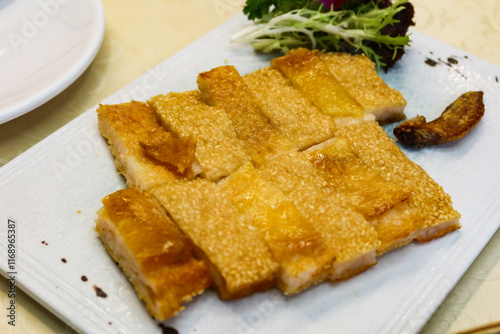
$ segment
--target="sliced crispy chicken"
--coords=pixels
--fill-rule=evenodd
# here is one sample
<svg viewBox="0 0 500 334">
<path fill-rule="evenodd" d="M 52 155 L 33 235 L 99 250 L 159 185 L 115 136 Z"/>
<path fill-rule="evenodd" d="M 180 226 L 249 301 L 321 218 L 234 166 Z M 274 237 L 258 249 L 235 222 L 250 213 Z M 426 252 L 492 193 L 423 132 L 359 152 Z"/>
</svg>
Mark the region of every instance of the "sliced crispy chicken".
<svg viewBox="0 0 500 334">
<path fill-rule="evenodd" d="M 240 211 L 249 216 L 253 224 L 261 233 L 275 259 L 280 264 L 280 271 L 278 277 L 278 286 L 287 294 L 296 293 L 324 279 L 329 268 L 334 259 L 334 253 L 324 243 L 320 233 L 302 216 L 290 200 L 276 186 L 262 178 L 257 171 L 250 163 L 242 167 L 219 184 L 224 191 L 229 194 Z"/>
<path fill-rule="evenodd" d="M 282 152 L 296 151 L 299 148 L 287 138 L 283 136 L 279 130 L 275 129 L 265 115 L 261 112 L 250 94 L 247 86 L 234 66 L 222 66 L 199 74 L 197 81 L 199 89 L 205 102 L 212 106 L 223 109 L 231 120 L 237 137 L 243 141 L 244 147 L 247 153 L 251 158 L 253 163 L 258 166 L 277 153 Z"/>
<path fill-rule="evenodd" d="M 144 190 L 165 182 L 173 181 L 182 176 L 178 172 L 190 174 L 194 174 L 192 166 L 196 163 L 189 151 L 194 151 L 195 143 L 190 137 L 174 137 L 163 128 L 156 118 L 153 111 L 144 103 L 133 101 L 118 105 L 100 105 L 97 111 L 99 128 L 103 136 L 108 140 L 111 151 L 115 157 L 115 164 L 120 172 L 124 175 L 128 186 L 136 186 Z M 143 146 L 150 142 L 151 138 L 157 138 L 156 142 L 161 142 L 163 146 L 167 146 L 163 150 L 162 156 L 169 157 L 166 161 L 148 153 Z M 176 147 L 182 147 L 182 150 L 168 150 Z M 177 164 L 173 161 L 182 161 Z"/>
<path fill-rule="evenodd" d="M 339 130 L 338 136 L 345 138 L 356 154 L 361 160 L 379 170 L 382 177 L 390 182 L 399 182 L 412 189 L 413 193 L 409 200 L 410 207 L 415 208 L 420 212 L 422 219 L 416 231 L 416 241 L 428 241 L 442 236 L 461 227 L 459 220 L 460 214 L 453 208 L 450 196 L 419 166 L 406 157 L 404 153 L 399 149 L 376 122 L 347 127 Z"/>
<path fill-rule="evenodd" d="M 158 116 L 164 127 L 181 137 L 192 137 L 196 139 L 196 147 L 195 156 L 202 169 L 201 175 L 211 180 L 217 180 L 228 175 L 250 160 L 243 148 L 243 142 L 237 138 L 230 120 L 223 110 L 206 105 L 202 100 L 199 91 L 189 91 L 182 93 L 172 93 L 156 96 L 150 99 L 148 103 Z"/>
<path fill-rule="evenodd" d="M 351 206 L 365 217 L 374 227 L 381 242 L 380 247 L 377 251 L 378 255 L 403 245 L 413 240 L 416 236 L 415 232 L 422 221 L 419 210 L 410 207 L 408 201 L 414 191 L 407 185 L 403 184 L 402 180 L 394 180 L 390 182 L 383 177 L 380 171 L 371 164 L 367 164 L 357 156 L 352 148 L 343 137 L 337 137 L 329 141 L 312 148 L 308 151 L 309 159 L 320 173 L 329 188 L 344 200 L 347 206 Z"/>
<path fill-rule="evenodd" d="M 243 77 L 245 82 L 249 88 L 252 95 L 263 113 L 270 119 L 271 123 L 302 150 L 311 146 L 327 140 L 332 137 L 336 127 L 335 119 L 322 113 L 311 101 L 304 97 L 303 93 L 294 87 L 290 81 L 282 74 L 277 70 L 270 67 L 266 67 Z"/>
<path fill-rule="evenodd" d="M 133 284 L 140 298 L 144 300 L 148 309 L 153 316 L 160 321 L 173 316 L 184 308 L 182 304 L 189 301 L 195 296 L 202 293 L 211 283 L 207 264 L 203 261 L 196 260 L 193 255 L 191 242 L 180 232 L 158 203 L 148 196 L 143 194 L 136 188 L 127 188 L 106 196 L 102 201 L 104 206 L 99 210 L 96 222 L 96 230 L 101 238 L 107 251 L 120 266 Z"/>
<path fill-rule="evenodd" d="M 305 153 L 297 153 L 284 154 L 264 164 L 260 169 L 261 175 L 267 180 L 275 184 L 293 203 L 299 211 L 316 230 L 320 232 L 327 246 L 334 251 L 336 258 L 330 273 L 330 280 L 335 281 L 346 279 L 363 271 L 376 264 L 376 251 L 380 245 L 375 229 L 366 220 L 363 216 L 343 204 L 340 199 L 326 187 L 326 183 L 309 160 Z"/>
<path fill-rule="evenodd" d="M 172 182 L 155 188 L 150 191 L 173 218 L 181 230 L 190 238 L 197 248 L 199 257 L 206 259 L 220 299 L 240 298 L 258 291 L 262 291 L 272 287 L 279 268 L 272 256 L 260 233 L 254 227 L 246 216 L 240 213 L 227 194 L 222 191 L 218 185 L 208 180 L 198 179 L 199 180 Z"/>
<path fill-rule="evenodd" d="M 347 90 L 335 77 L 329 70 L 327 66 L 314 52 L 304 48 L 291 49 L 285 56 L 279 57 L 271 60 L 271 66 L 283 73 L 286 77 L 290 79 L 294 86 L 299 89 L 319 108 L 326 114 L 335 117 L 362 117 L 364 114 L 364 110 L 354 99 Z"/>
<path fill-rule="evenodd" d="M 375 70 L 375 64 L 364 55 L 353 55 L 345 53 L 329 52 L 319 52 L 317 54 L 320 59 L 325 62 L 329 70 L 342 85 L 363 109 L 367 113 L 373 114 L 379 123 L 383 123 L 399 121 L 405 118 L 404 111 L 406 105 L 406 101 L 401 93 L 387 85 Z"/>
</svg>

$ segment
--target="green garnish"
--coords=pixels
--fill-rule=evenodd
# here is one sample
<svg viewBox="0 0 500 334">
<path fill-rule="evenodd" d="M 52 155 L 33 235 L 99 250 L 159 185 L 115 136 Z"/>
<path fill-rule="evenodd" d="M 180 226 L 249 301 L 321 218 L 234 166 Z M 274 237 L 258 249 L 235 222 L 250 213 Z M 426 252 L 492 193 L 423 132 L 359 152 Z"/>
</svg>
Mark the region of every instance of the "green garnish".
<svg viewBox="0 0 500 334">
<path fill-rule="evenodd" d="M 384 8 L 379 7 L 380 1 L 347 1 L 336 10 L 326 8 L 323 3 L 317 0 L 308 1 L 304 0 L 292 1 L 288 0 L 247 0 L 243 12 L 247 14 L 249 19 L 256 19 L 255 23 L 232 36 L 230 40 L 241 43 L 252 43 L 256 50 L 268 53 L 275 51 L 286 53 L 289 49 L 299 47 L 307 47 L 331 51 L 344 51 L 354 53 L 362 53 L 375 62 L 378 68 L 386 66 L 387 55 L 381 55 L 380 48 L 391 50 L 393 60 L 404 46 L 409 46 L 410 40 L 409 36 L 384 33 L 384 29 L 400 22 L 395 16 L 399 12 L 403 11 L 408 0 L 398 0 Z"/>
</svg>

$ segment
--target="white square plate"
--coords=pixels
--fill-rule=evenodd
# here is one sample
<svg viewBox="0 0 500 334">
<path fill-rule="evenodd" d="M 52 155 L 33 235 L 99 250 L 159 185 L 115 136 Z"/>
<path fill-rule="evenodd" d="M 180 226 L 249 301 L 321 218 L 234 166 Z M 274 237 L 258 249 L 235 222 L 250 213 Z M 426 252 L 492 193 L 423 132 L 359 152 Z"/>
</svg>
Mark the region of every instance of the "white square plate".
<svg viewBox="0 0 500 334">
<path fill-rule="evenodd" d="M 470 55 L 413 31 L 412 46 L 397 66 L 382 76 L 393 87 L 401 91 L 408 101 L 407 117 L 423 114 L 430 119 L 437 117 L 447 105 L 465 91 L 483 90 L 486 110 L 483 120 L 468 136 L 457 142 L 420 150 L 403 148 L 404 152 L 414 161 L 422 166 L 451 196 L 458 211 L 462 213 L 462 229 L 427 244 L 411 244 L 380 257 L 378 265 L 350 280 L 337 284 L 324 283 L 294 296 L 285 297 L 276 290 L 260 293 L 238 301 L 221 302 L 211 290 L 187 305 L 186 311 L 161 325 L 173 327 L 181 333 L 417 333 L 453 287 L 500 225 L 500 178 L 498 171 L 500 164 L 500 151 L 497 147 L 500 118 L 497 112 L 500 108 L 500 69 Z M 17 260 L 15 269 L 18 285 L 77 330 L 90 333 L 153 333 L 162 331 L 161 326 L 151 318 L 123 273 L 107 254 L 93 229 L 97 210 L 103 197 L 125 186 L 124 180 L 116 171 L 106 141 L 99 135 L 94 107 L 0 169 L 0 216 L 3 221 L 0 231 L 0 267 L 4 274 L 10 270 L 7 266 L 7 219 L 15 220 L 17 228 Z M 158 93 L 196 89 L 196 77 L 198 73 L 227 63 L 235 65 L 242 74 L 268 65 L 269 57 L 254 53 L 251 46 L 230 45 L 229 36 L 249 23 L 243 15 L 238 15 L 108 98 L 102 103 L 119 103 L 134 99 L 143 101 Z M 106 292 L 107 298 L 99 297 L 96 292 L 97 287 Z M 437 66 L 426 65 L 426 58 L 436 60 Z M 392 126 L 385 126 L 386 131 L 392 136 Z M 453 65 L 447 58 L 454 58 L 458 63 Z"/>
</svg>

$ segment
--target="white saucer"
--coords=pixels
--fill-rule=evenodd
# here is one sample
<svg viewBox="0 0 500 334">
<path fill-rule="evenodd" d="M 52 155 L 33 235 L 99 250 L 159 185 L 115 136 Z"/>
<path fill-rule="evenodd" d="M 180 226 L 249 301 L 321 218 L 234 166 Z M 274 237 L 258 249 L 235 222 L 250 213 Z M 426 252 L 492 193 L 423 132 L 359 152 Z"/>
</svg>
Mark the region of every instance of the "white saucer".
<svg viewBox="0 0 500 334">
<path fill-rule="evenodd" d="M 22 0 L 2 0 L 0 6 L 0 124 L 27 113 L 57 95 L 78 78 L 89 65 L 94 58 L 101 45 L 104 33 L 104 13 L 100 0 L 46 0 L 42 1 Z"/>
</svg>

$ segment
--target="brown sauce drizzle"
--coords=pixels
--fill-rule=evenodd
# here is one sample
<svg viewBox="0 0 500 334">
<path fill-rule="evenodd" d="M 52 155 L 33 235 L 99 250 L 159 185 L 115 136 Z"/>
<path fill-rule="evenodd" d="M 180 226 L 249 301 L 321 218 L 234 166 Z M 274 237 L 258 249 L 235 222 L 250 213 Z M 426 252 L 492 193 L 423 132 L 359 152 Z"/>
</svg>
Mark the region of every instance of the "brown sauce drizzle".
<svg viewBox="0 0 500 334">
<path fill-rule="evenodd" d="M 425 63 L 430 66 L 433 67 L 437 65 L 438 65 L 438 63 L 432 59 L 428 58 L 426 58 Z"/>
<path fill-rule="evenodd" d="M 424 63 L 432 67 L 434 67 L 437 65 L 443 64 L 449 67 L 459 74 L 464 78 L 467 79 L 467 77 L 457 69 L 455 65 L 457 65 L 459 62 L 456 57 L 457 56 L 450 56 L 445 61 L 440 58 L 439 57 L 437 61 L 433 59 L 427 57 Z M 468 56 L 464 56 L 465 59 Z"/>
<path fill-rule="evenodd" d="M 96 296 L 102 298 L 107 298 L 107 294 L 100 288 L 95 285 L 93 287 L 96 293 Z"/>
<path fill-rule="evenodd" d="M 160 322 L 159 326 L 162 330 L 162 334 L 176 334 L 180 333 L 174 328 L 169 326 L 166 326 L 161 323 Z"/>
</svg>

